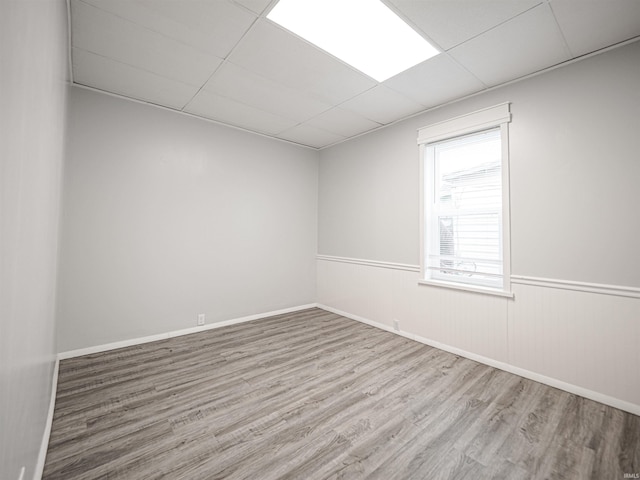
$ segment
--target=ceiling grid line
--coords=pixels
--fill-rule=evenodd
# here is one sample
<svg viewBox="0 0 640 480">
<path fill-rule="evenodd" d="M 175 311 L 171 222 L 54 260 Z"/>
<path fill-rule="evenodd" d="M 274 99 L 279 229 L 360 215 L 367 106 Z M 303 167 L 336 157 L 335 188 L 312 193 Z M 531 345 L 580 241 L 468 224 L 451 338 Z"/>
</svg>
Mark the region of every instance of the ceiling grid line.
<svg viewBox="0 0 640 480">
<path fill-rule="evenodd" d="M 182 41 L 166 34 L 161 31 L 149 27 L 138 22 L 134 21 L 107 9 L 101 8 L 94 4 L 97 2 L 90 2 L 83 0 L 67 0 L 67 2 L 74 1 L 82 3 L 88 7 L 95 8 L 105 13 L 119 18 L 128 23 L 130 23 L 155 34 L 160 35 L 168 39 L 182 44 L 190 48 L 199 48 L 193 45 Z"/>
<path fill-rule="evenodd" d="M 259 18 L 260 17 L 256 17 L 250 26 L 239 40 L 235 44 L 225 58 L 223 58 L 221 63 L 217 66 L 209 77 L 200 87 L 192 97 L 181 109 L 181 111 L 184 111 L 194 99 L 203 89 L 207 84 L 222 67 L 224 65 L 229 61 L 228 59 L 236 48 L 240 44 L 242 40 L 251 30 L 255 25 Z"/>
<path fill-rule="evenodd" d="M 585 3 L 568 0 L 466 0 L 448 1 L 382 0 L 388 8 L 442 52 L 380 83 L 265 17 L 279 0 L 203 0 L 184 2 L 165 0 L 67 0 L 69 19 L 70 82 L 176 111 L 315 149 L 326 148 L 452 102 L 585 58 L 596 52 L 640 38 L 640 3 L 636 0 L 593 0 Z"/>
<path fill-rule="evenodd" d="M 571 49 L 568 43 L 565 35 L 559 23 L 553 8 L 553 4 L 548 0 L 547 1 L 548 5 L 553 17 L 559 32 L 562 37 L 566 51 L 571 58 L 575 58 L 576 56 L 572 50 Z"/>
</svg>

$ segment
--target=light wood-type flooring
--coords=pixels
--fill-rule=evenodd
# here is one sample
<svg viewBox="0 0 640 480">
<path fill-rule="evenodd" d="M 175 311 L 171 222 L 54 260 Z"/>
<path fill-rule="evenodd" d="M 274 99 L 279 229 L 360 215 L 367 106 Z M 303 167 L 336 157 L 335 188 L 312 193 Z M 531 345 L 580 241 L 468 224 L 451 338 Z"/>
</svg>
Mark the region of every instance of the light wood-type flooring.
<svg viewBox="0 0 640 480">
<path fill-rule="evenodd" d="M 61 361 L 56 405 L 44 476 L 45 480 L 114 479 L 139 480 L 166 479 L 383 479 L 573 479 L 622 480 L 625 474 L 640 474 L 640 417 L 624 412 L 318 309 L 311 309 L 155 342 Z"/>
</svg>

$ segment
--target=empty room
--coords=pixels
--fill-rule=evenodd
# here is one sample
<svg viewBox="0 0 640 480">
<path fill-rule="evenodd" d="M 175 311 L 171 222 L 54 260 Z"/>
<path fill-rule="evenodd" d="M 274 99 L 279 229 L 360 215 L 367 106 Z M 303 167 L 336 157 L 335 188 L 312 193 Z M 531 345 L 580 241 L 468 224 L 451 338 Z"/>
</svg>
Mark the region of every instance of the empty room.
<svg viewBox="0 0 640 480">
<path fill-rule="evenodd" d="M 1 480 L 382 479 L 640 479 L 640 0 L 0 0 L 0 476 Z"/>
</svg>

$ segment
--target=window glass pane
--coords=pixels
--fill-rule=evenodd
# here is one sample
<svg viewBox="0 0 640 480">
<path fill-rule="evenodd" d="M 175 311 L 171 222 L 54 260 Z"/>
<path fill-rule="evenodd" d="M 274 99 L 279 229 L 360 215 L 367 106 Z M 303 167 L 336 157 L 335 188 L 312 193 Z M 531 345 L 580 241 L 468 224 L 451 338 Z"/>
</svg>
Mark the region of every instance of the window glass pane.
<svg viewBox="0 0 640 480">
<path fill-rule="evenodd" d="M 502 283 L 502 242 L 501 238 L 502 182 L 501 164 L 502 146 L 499 128 L 430 145 L 433 175 L 426 181 L 432 182 L 430 208 L 431 232 L 426 265 L 430 277 L 460 282 L 500 287 Z"/>
<path fill-rule="evenodd" d="M 436 201 L 453 208 L 477 208 L 483 205 L 492 206 L 501 204 L 501 142 L 499 129 L 490 131 L 440 143 L 434 146 L 436 177 Z"/>
</svg>

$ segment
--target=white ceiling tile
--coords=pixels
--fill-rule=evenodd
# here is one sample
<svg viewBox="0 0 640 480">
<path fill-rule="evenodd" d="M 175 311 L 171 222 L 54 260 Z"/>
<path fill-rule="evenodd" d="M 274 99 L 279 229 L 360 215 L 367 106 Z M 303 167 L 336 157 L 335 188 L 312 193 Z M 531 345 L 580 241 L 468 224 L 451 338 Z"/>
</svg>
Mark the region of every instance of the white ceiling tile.
<svg viewBox="0 0 640 480">
<path fill-rule="evenodd" d="M 301 124 L 285 131 L 277 135 L 278 138 L 313 147 L 320 148 L 340 141 L 345 139 L 345 137 L 317 128 L 305 124 Z"/>
<path fill-rule="evenodd" d="M 180 110 L 196 93 L 199 88 L 165 78 L 95 54 L 74 48 L 72 52 L 73 59 L 74 81 L 79 84 L 88 86 L 140 100 Z"/>
<path fill-rule="evenodd" d="M 72 34 L 73 46 L 168 78 L 192 85 L 201 86 L 210 76 L 221 62 L 220 58 L 213 56 L 124 19 L 77 0 L 72 0 Z"/>
<path fill-rule="evenodd" d="M 382 85 L 379 85 L 341 104 L 339 108 L 348 110 L 381 124 L 387 124 L 399 119 L 424 110 L 424 106 Z"/>
<path fill-rule="evenodd" d="M 441 54 L 391 78 L 383 84 L 427 107 L 431 107 L 440 104 L 474 93 L 486 88 L 483 83 L 445 54 Z"/>
<path fill-rule="evenodd" d="M 339 135 L 347 137 L 359 134 L 371 130 L 381 125 L 353 112 L 336 107 L 321 114 L 306 122 L 307 125 L 322 129 Z"/>
<path fill-rule="evenodd" d="M 301 92 L 290 88 L 280 83 L 251 72 L 228 61 L 221 67 L 205 86 L 205 90 L 224 96 L 275 114 L 283 117 L 293 119 L 301 122 L 311 118 L 331 108 L 330 104 L 324 103 Z"/>
<path fill-rule="evenodd" d="M 281 132 L 295 125 L 295 121 L 278 116 L 241 103 L 234 100 L 201 90 L 193 100 L 184 109 L 183 111 L 232 125 L 259 132 L 273 135 Z"/>
<path fill-rule="evenodd" d="M 389 4 L 443 49 L 447 50 L 486 31 L 515 16 L 541 3 L 542 0 L 389 0 Z"/>
<path fill-rule="evenodd" d="M 381 84 L 263 17 L 276 0 L 71 0 L 72 66 L 76 83 L 176 109 L 183 109 L 193 114 L 306 145 L 320 148 L 429 108 L 544 69 L 581 55 L 640 35 L 640 0 L 382 0 L 445 52 L 395 76 Z"/>
<path fill-rule="evenodd" d="M 230 61 L 263 76 L 282 83 L 289 87 L 306 93 L 328 103 L 338 104 L 376 85 L 375 81 L 351 68 L 326 53 L 266 20 L 259 20 L 229 57 Z"/>
<path fill-rule="evenodd" d="M 271 2 L 271 0 L 231 0 L 236 3 L 242 5 L 257 14 L 261 14 Z"/>
<path fill-rule="evenodd" d="M 241 38 L 257 17 L 235 4 L 225 0 L 212 1 L 206 0 L 193 0 L 180 2 L 173 0 L 82 0 L 85 2 L 180 42 L 192 46 L 217 57 L 224 58 Z"/>
<path fill-rule="evenodd" d="M 640 35 L 640 0 L 582 0 L 578 2 L 574 0 L 552 0 L 550 4 L 553 11 L 571 51 L 574 56 L 579 56 Z"/>
<path fill-rule="evenodd" d="M 570 59 L 570 55 L 561 33 L 549 6 L 545 3 L 449 51 L 450 55 L 487 85 L 496 85 L 546 68 Z"/>
</svg>

